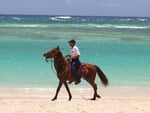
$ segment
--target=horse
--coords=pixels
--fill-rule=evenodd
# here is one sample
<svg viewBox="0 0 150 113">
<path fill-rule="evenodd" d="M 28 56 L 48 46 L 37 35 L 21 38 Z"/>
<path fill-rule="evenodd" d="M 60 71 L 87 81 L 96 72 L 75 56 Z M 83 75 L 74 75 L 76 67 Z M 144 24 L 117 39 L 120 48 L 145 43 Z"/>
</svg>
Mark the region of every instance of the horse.
<svg viewBox="0 0 150 113">
<path fill-rule="evenodd" d="M 43 54 L 44 57 L 47 62 L 49 58 L 54 59 L 54 66 L 56 70 L 57 74 L 57 78 L 59 79 L 59 83 L 57 88 L 56 93 L 53 99 L 52 100 L 52 101 L 56 100 L 61 87 L 62 87 L 63 83 L 68 93 L 69 97 L 69 102 L 72 98 L 72 96 L 70 90 L 68 86 L 68 80 L 71 84 L 71 82 L 75 81 L 74 77 L 71 72 L 71 67 L 70 63 L 66 60 L 61 51 L 59 47 L 60 46 L 53 48 L 49 51 Z M 104 86 L 107 86 L 108 84 L 108 80 L 104 73 L 102 71 L 98 66 L 93 64 L 85 63 L 86 67 L 88 71 L 87 71 L 86 75 L 84 75 L 80 74 L 80 77 L 85 79 L 92 87 L 94 91 L 94 94 L 92 98 L 90 99 L 92 100 L 96 100 L 96 98 L 101 98 L 101 97 L 97 92 L 97 84 L 95 83 L 96 73 L 98 74 L 100 79 Z"/>
</svg>

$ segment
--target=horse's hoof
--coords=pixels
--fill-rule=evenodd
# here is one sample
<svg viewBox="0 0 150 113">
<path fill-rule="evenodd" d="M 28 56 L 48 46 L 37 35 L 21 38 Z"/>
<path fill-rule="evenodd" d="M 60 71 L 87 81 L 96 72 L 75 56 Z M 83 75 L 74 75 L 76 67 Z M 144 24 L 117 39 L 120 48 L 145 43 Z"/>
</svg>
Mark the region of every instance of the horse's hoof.
<svg viewBox="0 0 150 113">
<path fill-rule="evenodd" d="M 53 101 L 55 101 L 55 99 L 50 100 Z"/>
<path fill-rule="evenodd" d="M 55 98 L 54 98 L 50 101 L 55 101 L 57 99 Z"/>
<path fill-rule="evenodd" d="M 96 100 L 96 98 L 92 98 L 89 100 Z"/>
<path fill-rule="evenodd" d="M 101 98 L 101 96 L 99 95 L 95 96 L 98 98 Z"/>
<path fill-rule="evenodd" d="M 71 101 L 72 97 L 70 94 L 68 101 Z"/>
</svg>

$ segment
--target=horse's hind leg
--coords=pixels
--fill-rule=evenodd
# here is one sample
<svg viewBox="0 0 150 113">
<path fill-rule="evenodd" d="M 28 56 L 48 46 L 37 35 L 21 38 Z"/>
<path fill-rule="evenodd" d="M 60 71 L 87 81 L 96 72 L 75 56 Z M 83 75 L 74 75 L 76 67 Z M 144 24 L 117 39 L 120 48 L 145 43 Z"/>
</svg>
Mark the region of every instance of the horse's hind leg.
<svg viewBox="0 0 150 113">
<path fill-rule="evenodd" d="M 57 88 L 56 93 L 53 99 L 52 100 L 52 101 L 56 100 L 59 92 L 62 85 L 62 82 L 60 80 Z"/>
<path fill-rule="evenodd" d="M 90 100 L 96 100 L 96 97 L 100 98 L 100 97 L 97 93 L 97 86 L 94 82 L 89 84 L 93 85 L 92 86 L 94 90 L 94 94 L 92 99 Z"/>
<path fill-rule="evenodd" d="M 87 79 L 85 80 L 92 86 L 94 90 L 94 94 L 92 99 L 90 100 L 96 100 L 96 97 L 101 98 L 97 93 L 97 86 L 95 82 L 94 84 L 94 81 Z"/>
<path fill-rule="evenodd" d="M 72 98 L 72 96 L 69 88 L 67 83 L 65 81 L 64 83 L 65 87 L 69 95 L 69 102 Z"/>
<path fill-rule="evenodd" d="M 96 87 L 96 96 L 97 98 L 101 98 L 101 97 L 97 92 L 97 85 L 95 83 Z"/>
</svg>

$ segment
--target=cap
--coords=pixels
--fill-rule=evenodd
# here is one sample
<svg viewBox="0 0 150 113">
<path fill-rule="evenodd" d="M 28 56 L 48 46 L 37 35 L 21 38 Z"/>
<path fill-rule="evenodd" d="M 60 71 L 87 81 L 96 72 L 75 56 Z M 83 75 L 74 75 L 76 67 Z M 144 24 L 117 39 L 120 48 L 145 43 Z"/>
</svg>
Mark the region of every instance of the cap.
<svg viewBox="0 0 150 113">
<path fill-rule="evenodd" d="M 75 43 L 77 42 L 73 39 L 72 38 L 71 40 L 67 42 L 71 43 Z"/>
</svg>

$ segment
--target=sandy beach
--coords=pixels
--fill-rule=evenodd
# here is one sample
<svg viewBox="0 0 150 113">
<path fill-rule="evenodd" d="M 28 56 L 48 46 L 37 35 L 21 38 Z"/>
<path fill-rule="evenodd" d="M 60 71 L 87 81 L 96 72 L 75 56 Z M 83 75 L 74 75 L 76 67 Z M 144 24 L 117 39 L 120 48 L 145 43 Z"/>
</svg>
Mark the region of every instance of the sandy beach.
<svg viewBox="0 0 150 113">
<path fill-rule="evenodd" d="M 47 89 L 49 88 L 0 88 L 0 113 L 149 113 L 150 107 L 150 88 L 126 88 L 128 87 L 121 88 L 117 88 L 114 87 L 110 88 L 103 88 L 98 90 L 102 98 L 95 101 L 88 100 L 90 99 L 88 98 L 92 97 L 93 92 L 90 88 L 86 88 L 82 89 L 76 88 L 71 89 L 72 95 L 73 97 L 71 101 L 68 101 L 68 96 L 64 88 L 61 90 L 57 100 L 55 101 L 51 101 L 51 100 L 55 93 L 55 88 Z"/>
</svg>

